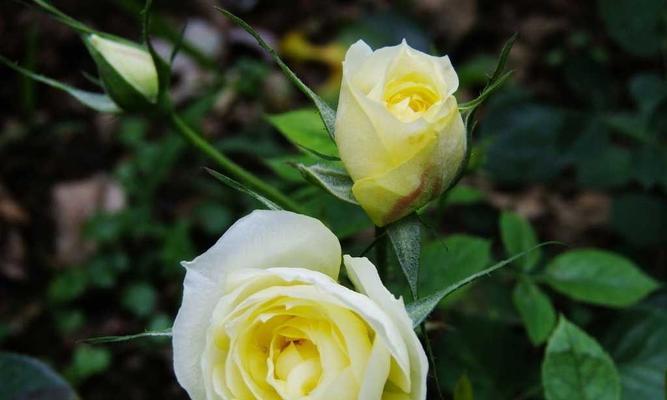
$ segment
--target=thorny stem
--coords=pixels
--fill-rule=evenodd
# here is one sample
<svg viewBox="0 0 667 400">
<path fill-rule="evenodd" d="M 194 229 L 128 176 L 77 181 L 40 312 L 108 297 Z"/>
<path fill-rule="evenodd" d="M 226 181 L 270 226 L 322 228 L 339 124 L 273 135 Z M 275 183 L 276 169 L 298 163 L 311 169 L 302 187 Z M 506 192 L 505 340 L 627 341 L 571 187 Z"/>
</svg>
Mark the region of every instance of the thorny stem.
<svg viewBox="0 0 667 400">
<path fill-rule="evenodd" d="M 430 341 L 426 328 L 426 322 L 422 322 L 420 325 L 420 329 L 422 332 L 424 342 L 426 351 L 430 364 L 430 374 L 436 389 L 437 397 L 440 400 L 444 400 L 444 399 L 440 384 L 436 366 L 435 357 Z"/>
<path fill-rule="evenodd" d="M 170 121 L 176 130 L 190 143 L 201 152 L 215 161 L 222 170 L 231 177 L 236 180 L 287 210 L 296 212 L 300 212 L 301 208 L 290 198 L 275 188 L 243 168 L 237 164 L 209 143 L 198 133 L 193 129 L 179 116 L 174 111 L 170 111 L 169 114 Z"/>
<path fill-rule="evenodd" d="M 387 239 L 385 233 L 385 229 L 381 227 L 375 227 L 375 238 L 374 243 L 376 247 L 376 252 L 377 266 L 379 274 L 382 280 L 385 281 L 389 278 L 389 274 L 387 260 Z"/>
</svg>

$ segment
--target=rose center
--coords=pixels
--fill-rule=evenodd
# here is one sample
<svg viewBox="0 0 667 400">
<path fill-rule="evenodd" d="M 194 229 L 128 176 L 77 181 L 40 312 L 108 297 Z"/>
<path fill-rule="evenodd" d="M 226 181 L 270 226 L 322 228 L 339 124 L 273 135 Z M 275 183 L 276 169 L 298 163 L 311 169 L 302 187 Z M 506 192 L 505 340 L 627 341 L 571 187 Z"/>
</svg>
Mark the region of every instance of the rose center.
<svg viewBox="0 0 667 400">
<path fill-rule="evenodd" d="M 292 398 L 298 398 L 306 395 L 312 391 L 317 385 L 320 379 L 321 373 L 321 365 L 319 351 L 312 341 L 304 337 L 295 337 L 291 335 L 284 335 L 278 334 L 274 339 L 274 343 L 276 350 L 273 355 L 273 361 L 275 366 L 274 375 L 277 380 L 284 382 L 285 393 Z"/>
<path fill-rule="evenodd" d="M 390 80 L 385 84 L 384 93 L 384 99 L 388 109 L 401 120 L 410 119 L 416 115 L 424 113 L 434 104 L 440 100 L 440 96 L 427 79 L 421 76 L 414 74 L 409 74 Z"/>
</svg>

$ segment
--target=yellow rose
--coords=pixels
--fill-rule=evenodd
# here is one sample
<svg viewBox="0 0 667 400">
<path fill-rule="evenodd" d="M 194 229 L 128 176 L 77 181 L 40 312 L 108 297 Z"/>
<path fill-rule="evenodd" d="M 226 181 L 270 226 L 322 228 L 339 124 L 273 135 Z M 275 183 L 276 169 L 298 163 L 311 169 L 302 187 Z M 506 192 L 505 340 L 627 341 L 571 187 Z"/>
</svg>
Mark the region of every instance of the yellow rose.
<svg viewBox="0 0 667 400">
<path fill-rule="evenodd" d="M 341 246 L 332 232 L 316 219 L 284 211 L 255 211 L 232 226 L 214 246 L 191 262 L 183 263 L 186 270 L 183 301 L 173 327 L 174 369 L 179 382 L 194 400 L 279 400 L 425 400 L 426 394 L 427 360 L 401 299 L 395 299 L 382 284 L 374 266 L 365 258 L 343 257 L 346 270 L 357 291 L 346 288 L 337 282 L 341 261 Z"/>
<path fill-rule="evenodd" d="M 341 158 L 354 183 L 352 190 L 355 197 L 376 225 L 383 226 L 407 215 L 441 194 L 457 174 L 466 151 L 466 133 L 454 94 L 458 86 L 458 78 L 448 57 L 434 57 L 410 48 L 404 41 L 398 46 L 381 48 L 373 52 L 362 40 L 349 47 L 343 65 L 343 75 L 335 128 L 335 136 Z"/>
</svg>

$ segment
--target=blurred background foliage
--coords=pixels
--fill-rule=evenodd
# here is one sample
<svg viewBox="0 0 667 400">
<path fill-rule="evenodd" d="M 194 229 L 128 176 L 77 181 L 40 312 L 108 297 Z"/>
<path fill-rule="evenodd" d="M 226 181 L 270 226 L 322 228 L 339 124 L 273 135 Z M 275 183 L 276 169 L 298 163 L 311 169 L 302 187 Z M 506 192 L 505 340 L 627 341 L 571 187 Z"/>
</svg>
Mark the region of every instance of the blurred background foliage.
<svg viewBox="0 0 667 400">
<path fill-rule="evenodd" d="M 295 0 L 273 2 L 259 0 L 166 2 L 155 3 L 154 35 L 158 49 L 166 55 L 186 25 L 184 47 L 174 64 L 173 98 L 187 120 L 223 151 L 273 184 L 283 189 L 336 231 L 350 253 L 359 254 L 373 241 L 369 221 L 362 212 L 307 184 L 292 164 L 316 160 L 289 142 L 335 154 L 315 113 L 248 35 L 213 10 L 215 4 L 241 15 L 267 39 L 302 78 L 328 100 L 335 104 L 345 48 L 361 37 L 373 47 L 397 44 L 403 37 L 415 48 L 435 54 L 449 54 L 460 76 L 459 101 L 474 98 L 493 66 L 498 49 L 514 31 L 519 35 L 510 58 L 514 78 L 479 112 L 469 175 L 428 212 L 429 238 L 423 251 L 420 294 L 428 294 L 540 241 L 559 240 L 573 249 L 550 247 L 444 301 L 429 324 L 444 388 L 449 394 L 469 380 L 476 399 L 543 399 L 540 371 L 545 341 L 561 313 L 597 340 L 617 363 L 625 399 L 661 399 L 667 360 L 667 297 L 663 288 L 633 304 L 667 278 L 667 8 L 665 0 L 517 0 L 498 2 L 485 0 L 337 1 Z M 210 163 L 170 130 L 166 122 L 131 115 L 103 116 L 86 109 L 72 99 L 2 68 L 0 90 L 0 329 L 0 349 L 38 357 L 63 375 L 83 398 L 186 398 L 173 378 L 168 340 L 157 338 L 107 345 L 85 344 L 83 338 L 168 329 L 179 305 L 183 272 L 178 265 L 210 246 L 232 222 L 259 205 L 218 183 L 201 169 Z M 95 69 L 77 35 L 29 6 L 7 0 L 0 4 L 0 53 L 46 75 L 89 89 L 96 84 L 87 78 Z M 138 1 L 128 0 L 89 2 L 58 0 L 53 3 L 68 13 L 105 31 L 133 39 L 139 38 Z M 604 296 L 558 281 L 565 251 L 579 258 L 601 257 L 620 272 L 609 283 Z M 387 273 L 396 294 L 406 291 L 397 267 Z M 642 281 L 628 275 L 626 265 L 640 269 L 655 280 Z M 621 254 L 620 261 L 608 255 L 575 250 L 591 246 Z"/>
</svg>

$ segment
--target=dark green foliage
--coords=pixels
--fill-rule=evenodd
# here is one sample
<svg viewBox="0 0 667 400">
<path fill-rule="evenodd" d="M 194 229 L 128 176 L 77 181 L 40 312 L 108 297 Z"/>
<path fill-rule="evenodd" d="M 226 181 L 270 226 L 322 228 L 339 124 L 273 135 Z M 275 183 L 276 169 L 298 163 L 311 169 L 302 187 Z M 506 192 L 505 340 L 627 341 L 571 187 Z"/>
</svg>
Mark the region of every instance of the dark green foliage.
<svg viewBox="0 0 667 400">
<path fill-rule="evenodd" d="M 59 376 L 48 366 L 40 361 L 33 358 L 11 353 L 0 353 L 0 388 L 0 398 L 5 399 L 61 400 L 75 400 L 78 398 L 75 392 L 67 383 L 64 379 Z"/>
<path fill-rule="evenodd" d="M 611 358 L 600 346 L 595 339 L 591 337 L 575 325 L 571 323 L 561 316 L 559 323 L 552 335 L 547 346 L 545 357 L 542 367 L 542 378 L 546 400 L 586 400 L 590 399 L 609 400 L 620 400 L 620 384 L 618 374 Z"/>
</svg>

